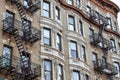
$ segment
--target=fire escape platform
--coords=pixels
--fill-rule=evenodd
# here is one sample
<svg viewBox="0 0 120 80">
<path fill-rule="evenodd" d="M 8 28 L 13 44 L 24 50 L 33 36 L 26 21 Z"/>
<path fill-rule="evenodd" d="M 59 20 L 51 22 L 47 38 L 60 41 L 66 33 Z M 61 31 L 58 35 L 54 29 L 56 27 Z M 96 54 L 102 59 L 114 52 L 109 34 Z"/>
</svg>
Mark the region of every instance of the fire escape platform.
<svg viewBox="0 0 120 80">
<path fill-rule="evenodd" d="M 112 76 L 112 75 L 116 75 L 117 73 L 117 68 L 113 67 L 115 66 L 107 62 L 106 63 L 101 59 L 96 60 L 98 61 L 93 61 L 94 69 L 94 70 L 105 73 L 106 74 Z"/>
</svg>

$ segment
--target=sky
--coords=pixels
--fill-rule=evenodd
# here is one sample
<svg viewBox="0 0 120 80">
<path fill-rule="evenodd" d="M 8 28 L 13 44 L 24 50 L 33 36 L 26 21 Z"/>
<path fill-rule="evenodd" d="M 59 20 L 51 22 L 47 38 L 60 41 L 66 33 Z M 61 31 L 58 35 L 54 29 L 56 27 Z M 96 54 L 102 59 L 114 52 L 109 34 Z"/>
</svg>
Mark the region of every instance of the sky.
<svg viewBox="0 0 120 80">
<path fill-rule="evenodd" d="M 110 0 L 112 1 L 118 5 L 120 9 L 120 0 Z M 118 14 L 118 22 L 120 28 L 120 11 Z"/>
</svg>

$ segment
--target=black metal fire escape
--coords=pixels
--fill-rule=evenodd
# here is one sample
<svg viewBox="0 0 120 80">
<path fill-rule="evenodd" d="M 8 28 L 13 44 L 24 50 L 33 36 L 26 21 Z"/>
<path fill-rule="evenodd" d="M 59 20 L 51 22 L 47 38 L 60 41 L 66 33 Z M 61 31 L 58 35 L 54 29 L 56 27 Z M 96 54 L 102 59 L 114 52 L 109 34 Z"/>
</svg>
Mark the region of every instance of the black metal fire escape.
<svg viewBox="0 0 120 80">
<path fill-rule="evenodd" d="M 37 75 L 32 74 L 35 73 L 31 70 L 31 66 L 32 66 L 30 62 L 31 61 L 26 60 L 25 58 L 27 57 L 27 53 L 28 53 L 24 44 L 22 38 L 19 34 L 19 30 L 16 28 L 15 27 L 14 24 L 12 24 L 14 27 L 9 28 L 7 27 L 5 28 L 4 26 L 3 30 L 4 31 L 8 32 L 8 33 L 13 35 L 18 49 L 20 55 L 20 59 L 21 73 L 20 72 L 18 76 L 16 76 L 18 73 L 16 68 L 18 67 L 15 68 L 14 66 L 14 71 L 12 71 L 16 73 L 13 75 L 12 74 L 13 79 L 11 80 L 31 80 L 36 78 L 37 77 L 39 76 Z M 27 27 L 27 22 L 25 22 L 27 19 L 26 15 L 25 10 L 21 2 L 21 0 L 9 0 L 16 5 L 21 19 L 22 21 L 23 36 L 25 37 L 30 36 L 31 37 L 32 36 L 30 32 L 31 32 L 31 29 L 28 25 Z M 28 2 L 29 6 L 33 6 L 32 2 Z M 36 40 L 37 39 L 30 41 L 33 42 L 34 42 L 38 40 L 39 38 Z M 36 10 L 34 7 L 33 11 L 36 11 L 38 8 Z M 25 57 L 23 59 L 23 53 Z M 25 67 L 28 66 L 27 69 L 27 71 Z M 33 1 L 31 0 L 26 0 L 29 1 Z M 5 27 L 6 24 L 4 24 Z M 28 63 L 29 62 L 29 64 L 25 64 Z M 26 34 L 25 36 L 23 35 Z"/>
<path fill-rule="evenodd" d="M 96 22 L 99 26 L 99 32 L 97 33 L 91 33 L 90 37 L 91 43 L 92 44 L 96 46 L 100 44 L 98 43 L 103 43 L 102 47 L 101 47 L 104 53 L 103 55 L 106 55 L 107 51 L 111 49 L 112 47 L 111 43 L 110 42 L 110 41 L 103 37 L 103 32 L 107 25 L 108 25 L 107 18 L 99 14 L 96 14 L 95 10 L 91 10 L 91 14 L 90 12 L 89 16 L 90 14 L 89 18 L 91 21 Z M 95 61 L 93 61 L 94 69 L 95 71 L 99 71 L 101 74 L 101 72 L 107 74 L 107 76 L 111 77 L 112 76 L 116 75 L 117 74 L 117 70 L 114 66 L 114 65 L 111 64 L 106 61 L 105 61 L 102 59 L 98 59 Z M 105 58 L 107 57 L 105 56 L 104 56 Z"/>
<path fill-rule="evenodd" d="M 95 45 L 98 45 L 99 43 L 103 43 L 102 47 L 101 48 L 105 51 L 107 51 L 111 49 L 112 47 L 110 41 L 104 38 L 102 34 L 103 32 L 103 31 L 108 24 L 107 19 L 108 18 L 104 17 L 101 15 L 99 14 L 98 16 L 94 10 L 91 10 L 90 16 L 90 20 L 91 20 L 99 24 L 100 25 L 99 30 L 99 32 L 97 33 L 92 34 L 94 35 L 90 35 L 91 41 L 92 39 L 91 43 Z"/>
</svg>

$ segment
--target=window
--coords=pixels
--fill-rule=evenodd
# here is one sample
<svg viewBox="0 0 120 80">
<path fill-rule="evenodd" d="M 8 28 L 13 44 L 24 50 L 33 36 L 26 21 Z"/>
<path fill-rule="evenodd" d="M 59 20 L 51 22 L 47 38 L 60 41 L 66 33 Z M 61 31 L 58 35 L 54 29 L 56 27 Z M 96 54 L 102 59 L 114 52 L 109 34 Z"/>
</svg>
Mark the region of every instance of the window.
<svg viewBox="0 0 120 80">
<path fill-rule="evenodd" d="M 23 23 L 22 21 L 23 27 L 24 36 L 29 36 L 27 35 L 31 33 L 27 33 L 30 32 L 31 32 L 31 21 L 29 20 L 24 19 Z M 26 38 L 28 37 L 24 37 Z"/>
<path fill-rule="evenodd" d="M 114 62 L 113 64 L 116 69 L 117 69 L 117 73 L 119 73 L 115 76 L 120 77 L 120 67 L 118 62 Z"/>
<path fill-rule="evenodd" d="M 95 13 L 96 19 L 95 19 L 98 23 L 99 19 L 99 14 L 97 11 Z"/>
<path fill-rule="evenodd" d="M 30 67 L 31 57 L 30 59 L 30 54 L 28 53 L 23 53 L 22 56 L 23 63 L 22 64 L 22 68 L 25 73 L 29 73 L 30 72 L 30 68 L 28 67 Z"/>
<path fill-rule="evenodd" d="M 74 31 L 75 31 L 75 21 L 74 17 L 69 15 L 68 17 L 69 27 L 68 25 L 69 29 L 69 30 Z"/>
<path fill-rule="evenodd" d="M 114 30 L 117 31 L 117 24 L 114 20 Z"/>
<path fill-rule="evenodd" d="M 43 34 L 44 38 L 43 37 L 44 42 L 44 46 L 45 45 L 51 46 L 51 30 L 47 28 L 44 28 Z"/>
<path fill-rule="evenodd" d="M 62 50 L 61 43 L 61 35 L 57 34 L 57 40 L 56 38 L 57 42 L 57 49 L 61 51 Z"/>
<path fill-rule="evenodd" d="M 118 41 L 118 48 L 120 51 L 120 43 Z"/>
<path fill-rule="evenodd" d="M 63 77 L 63 66 L 59 64 L 58 69 L 58 80 L 64 80 Z"/>
<path fill-rule="evenodd" d="M 102 66 L 103 64 L 106 68 L 107 66 L 107 57 L 106 59 L 103 55 L 102 60 Z"/>
<path fill-rule="evenodd" d="M 25 63 L 22 63 L 26 65 L 25 68 L 26 66 L 26 70 L 29 66 L 30 62 L 30 54 L 28 53 L 23 53 L 22 56 L 23 61 L 25 61 Z"/>
<path fill-rule="evenodd" d="M 84 35 L 83 32 L 83 25 L 82 21 L 79 22 L 80 30 L 80 34 L 83 35 Z"/>
<path fill-rule="evenodd" d="M 107 27 L 108 29 L 112 29 L 111 18 L 107 18 L 108 23 Z"/>
<path fill-rule="evenodd" d="M 90 36 L 90 42 L 93 42 L 94 40 L 94 30 L 90 28 L 89 30 Z"/>
<path fill-rule="evenodd" d="M 72 58 L 78 58 L 77 50 L 77 46 L 76 42 L 72 41 L 70 41 L 70 45 L 71 53 Z"/>
<path fill-rule="evenodd" d="M 95 61 L 96 63 L 97 59 L 97 53 L 93 52 L 93 61 Z"/>
<path fill-rule="evenodd" d="M 60 9 L 57 7 L 56 6 L 55 15 L 56 19 L 59 20 L 60 20 Z"/>
<path fill-rule="evenodd" d="M 85 80 L 89 80 L 89 75 L 85 74 Z"/>
<path fill-rule="evenodd" d="M 90 18 L 91 12 L 91 7 L 87 6 L 87 13 Z"/>
<path fill-rule="evenodd" d="M 73 70 L 72 75 L 72 80 L 80 80 L 80 72 L 75 70 Z"/>
<path fill-rule="evenodd" d="M 24 0 L 23 3 L 23 4 L 25 8 L 29 8 L 29 5 L 27 0 Z M 30 2 L 31 2 L 31 1 L 30 0 Z"/>
<path fill-rule="evenodd" d="M 14 27 L 14 13 L 10 12 L 11 11 L 6 11 L 4 23 L 3 21 L 4 25 L 4 27 L 8 28 L 13 27 Z"/>
<path fill-rule="evenodd" d="M 73 5 L 73 0 L 67 0 L 67 2 L 68 4 Z"/>
<path fill-rule="evenodd" d="M 112 47 L 112 51 L 116 51 L 116 50 L 115 40 L 114 39 L 110 39 L 110 40 Z"/>
<path fill-rule="evenodd" d="M 94 51 L 93 54 L 93 64 L 95 68 L 97 65 L 97 60 L 98 62 L 97 58 L 97 55 Z"/>
<path fill-rule="evenodd" d="M 45 77 L 44 75 L 45 79 L 46 80 L 52 80 L 52 65 L 51 61 L 47 60 L 44 60 L 44 73 Z"/>
<path fill-rule="evenodd" d="M 12 52 L 12 47 L 5 45 L 3 47 L 3 52 L 2 57 L 3 55 L 2 61 L 2 65 L 3 67 L 10 66 L 11 65 L 10 60 L 11 62 Z"/>
<path fill-rule="evenodd" d="M 86 59 L 86 55 L 85 48 L 82 44 L 81 54 L 82 52 L 82 57 L 83 61 L 87 62 L 85 61 L 88 61 Z"/>
<path fill-rule="evenodd" d="M 50 15 L 50 3 L 45 1 L 43 3 L 43 16 L 48 17 L 49 19 Z"/>
<path fill-rule="evenodd" d="M 77 0 L 77 5 L 79 9 L 81 5 L 81 0 Z"/>
</svg>

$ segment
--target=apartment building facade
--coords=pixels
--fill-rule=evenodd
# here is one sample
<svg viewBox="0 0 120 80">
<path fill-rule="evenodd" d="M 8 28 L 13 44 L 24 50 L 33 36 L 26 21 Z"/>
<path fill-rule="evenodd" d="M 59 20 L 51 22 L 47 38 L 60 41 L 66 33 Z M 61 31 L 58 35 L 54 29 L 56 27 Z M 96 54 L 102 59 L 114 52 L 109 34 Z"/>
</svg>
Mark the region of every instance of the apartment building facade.
<svg viewBox="0 0 120 80">
<path fill-rule="evenodd" d="M 1 0 L 0 3 L 1 8 L 0 11 L 0 69 L 0 80 L 120 80 L 120 41 L 120 34 L 117 19 L 117 14 L 120 10 L 118 6 L 112 2 L 108 0 Z"/>
</svg>

